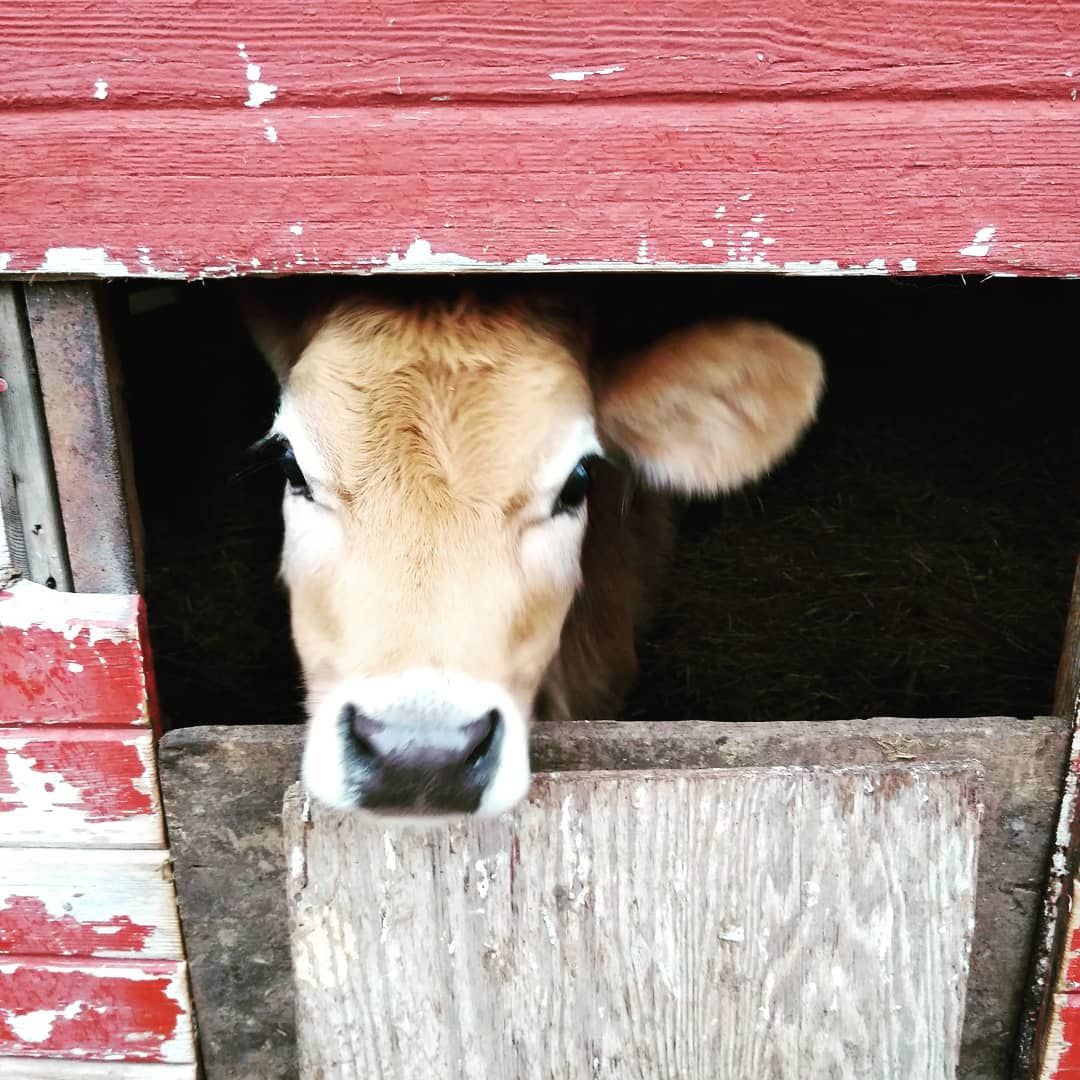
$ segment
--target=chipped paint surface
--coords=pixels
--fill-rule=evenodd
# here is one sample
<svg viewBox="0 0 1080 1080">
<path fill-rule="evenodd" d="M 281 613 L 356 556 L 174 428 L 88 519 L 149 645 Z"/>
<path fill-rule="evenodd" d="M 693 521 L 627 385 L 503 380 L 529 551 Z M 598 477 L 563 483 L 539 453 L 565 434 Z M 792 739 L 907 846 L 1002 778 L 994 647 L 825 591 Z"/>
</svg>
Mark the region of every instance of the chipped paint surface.
<svg viewBox="0 0 1080 1080">
<path fill-rule="evenodd" d="M 277 85 L 262 81 L 262 70 L 260 65 L 251 61 L 246 46 L 243 42 L 238 42 L 237 47 L 238 55 L 245 65 L 245 75 L 248 85 L 248 97 L 244 103 L 246 107 L 257 108 L 274 100 L 279 89 Z"/>
<path fill-rule="evenodd" d="M 7 252 L 0 252 L 0 272 L 6 270 L 12 258 L 11 254 Z"/>
<path fill-rule="evenodd" d="M 996 228 L 992 226 L 985 226 L 976 231 L 973 242 L 960 250 L 961 255 L 972 257 L 984 257 L 988 254 L 990 245 L 996 235 Z"/>
<path fill-rule="evenodd" d="M 105 100 L 108 96 L 109 87 L 107 81 L 102 78 L 98 78 L 95 82 L 93 96 L 97 100 Z"/>
<path fill-rule="evenodd" d="M 87 276 L 122 276 L 128 273 L 127 266 L 121 261 L 110 258 L 104 247 L 51 247 L 45 253 L 44 260 L 38 269 L 43 273 L 77 274 Z"/>
<path fill-rule="evenodd" d="M 108 1061 L 166 1062 L 191 1060 L 189 1019 L 183 965 L 171 962 L 99 962 L 25 960 L 0 962 L 0 1053 L 47 1058 L 61 1051 L 66 1057 Z"/>
<path fill-rule="evenodd" d="M 913 258 L 902 258 L 899 262 L 900 269 L 905 272 L 914 272 L 917 268 L 917 260 Z"/>
<path fill-rule="evenodd" d="M 434 252 L 429 241 L 418 237 L 409 246 L 403 256 L 395 251 L 387 255 L 386 264 L 390 268 L 414 270 L 422 270 L 439 269 L 447 267 L 468 267 L 482 265 L 476 260 L 469 257 L 451 252 Z"/>
<path fill-rule="evenodd" d="M 604 76 L 626 71 L 625 65 L 612 65 L 593 69 L 549 72 L 549 76 L 552 80 L 561 81 L 582 82 L 587 78 L 595 76 Z"/>
<path fill-rule="evenodd" d="M 122 954 L 142 952 L 156 927 L 136 923 L 127 915 L 110 914 L 102 918 L 78 918 L 69 912 L 50 910 L 40 896 L 0 895 L 0 954 L 24 954 L 60 956 L 69 955 L 88 956 L 101 955 L 103 951 Z"/>
</svg>

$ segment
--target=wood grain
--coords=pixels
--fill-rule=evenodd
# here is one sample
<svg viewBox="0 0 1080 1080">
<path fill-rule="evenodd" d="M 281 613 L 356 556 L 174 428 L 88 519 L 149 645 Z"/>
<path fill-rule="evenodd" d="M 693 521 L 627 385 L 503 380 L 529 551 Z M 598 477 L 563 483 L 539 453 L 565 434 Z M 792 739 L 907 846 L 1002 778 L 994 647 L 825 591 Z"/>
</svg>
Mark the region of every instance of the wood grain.
<svg viewBox="0 0 1080 1080">
<path fill-rule="evenodd" d="M 83 728 L 19 727 L 0 729 L 0 845 L 71 847 L 81 846 L 151 848 L 163 847 L 163 822 L 156 778 L 153 737 L 148 730 Z"/>
<path fill-rule="evenodd" d="M 1078 561 L 1067 617 L 1062 652 L 1057 677 L 1054 704 L 1054 713 L 1080 723 L 1080 559 Z"/>
<path fill-rule="evenodd" d="M 1080 272 L 1080 234 L 1070 226 L 1080 190 L 1074 150 L 1080 141 L 1080 107 L 1063 92 L 1060 99 L 894 101 L 809 99 L 698 103 L 645 102 L 500 106 L 307 108 L 276 103 L 262 107 L 11 111 L 0 126 L 0 187 L 5 193 L 6 222 L 0 259 L 10 274 L 200 277 L 255 273 L 688 268 L 782 273 L 1012 273 L 1059 275 Z"/>
<path fill-rule="evenodd" d="M 195 1063 L 179 1064 L 152 1064 L 121 1062 L 64 1061 L 55 1059 L 41 1061 L 21 1058 L 0 1058 L 0 1078 L 10 1078 L 14 1080 L 198 1080 L 198 1071 Z"/>
<path fill-rule="evenodd" d="M 0 726 L 37 725 L 76 725 L 146 727 L 150 724 L 150 696 L 139 597 L 62 593 L 23 579 L 0 591 L 0 653 L 5 661 L 0 678 Z"/>
<path fill-rule="evenodd" d="M 0 461 L 7 473 L 0 480 L 0 496 L 5 504 L 4 524 L 11 550 L 16 554 L 15 568 L 33 581 L 70 591 L 72 579 L 61 512 L 52 466 L 52 457 L 33 348 L 27 323 L 23 289 L 13 286 L 0 286 L 0 374 L 7 386 L 0 398 Z"/>
<path fill-rule="evenodd" d="M 418 100 L 559 101 L 635 96 L 713 96 L 878 95 L 884 97 L 1065 95 L 1076 82 L 1075 30 L 1080 8 L 1071 0 L 1036 4 L 985 0 L 890 0 L 869 6 L 848 0 L 810 6 L 798 0 L 778 0 L 766 6 L 747 0 L 717 5 L 706 0 L 683 0 L 659 10 L 640 4 L 582 6 L 569 0 L 520 0 L 511 10 L 496 0 L 463 0 L 442 8 L 419 0 L 377 0 L 360 9 L 346 0 L 329 0 L 298 12 L 281 0 L 186 4 L 176 0 L 148 6 L 127 0 L 105 7 L 55 0 L 46 7 L 9 7 L 0 16 L 0 67 L 4 102 L 20 107 L 238 107 L 249 99 L 249 62 L 260 68 L 255 79 L 275 88 L 275 100 L 321 107 Z"/>
<path fill-rule="evenodd" d="M 138 591 L 136 557 L 139 529 L 132 467 L 126 451 L 126 427 L 119 390 L 117 365 L 104 316 L 104 306 L 95 283 L 38 283 L 25 289 L 25 301 L 47 424 L 55 482 L 59 498 L 74 589 L 80 592 L 132 594 Z"/>
<path fill-rule="evenodd" d="M 4 851 L 0 863 L 0 956 L 18 954 L 183 960 L 170 857 L 168 851 L 114 850 L 73 851 L 65 849 L 10 848 Z"/>
<path fill-rule="evenodd" d="M 986 773 L 984 826 L 980 850 L 976 932 L 959 1078 L 981 1080 L 1007 1076 L 1050 857 L 1072 728 L 1064 719 L 981 719 L 907 720 L 886 718 L 816 723 L 749 724 L 695 721 L 542 725 L 532 732 L 532 760 L 537 769 L 612 768 L 690 768 L 795 765 L 895 764 L 979 759 Z M 285 1080 L 296 1075 L 294 1012 L 284 891 L 279 885 L 286 871 L 279 812 L 283 791 L 298 775 L 301 727 L 219 727 L 168 732 L 160 746 L 160 769 L 204 1058 L 215 1080 Z"/>
<path fill-rule="evenodd" d="M 293 788 L 284 803 L 302 1077 L 500 1076 L 539 1080 L 554 1075 L 713 1078 L 815 1076 L 909 1080 L 956 1075 L 974 908 L 980 779 L 977 767 L 945 765 L 882 769 L 768 769 L 538 776 L 526 805 L 499 821 L 393 831 L 360 816 L 322 813 Z"/>
<path fill-rule="evenodd" d="M 62 960 L 25 957 L 0 957 L 0 1055 L 52 1058 L 187 1063 L 193 1061 L 191 1010 L 184 964 L 166 961 Z"/>
</svg>

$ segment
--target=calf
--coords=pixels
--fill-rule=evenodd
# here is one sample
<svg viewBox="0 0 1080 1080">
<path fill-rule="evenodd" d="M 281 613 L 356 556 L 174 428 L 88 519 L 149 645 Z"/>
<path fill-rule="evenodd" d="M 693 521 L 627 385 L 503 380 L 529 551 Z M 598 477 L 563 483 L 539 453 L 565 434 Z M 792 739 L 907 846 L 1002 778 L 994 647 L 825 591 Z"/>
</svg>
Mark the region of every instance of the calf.
<svg viewBox="0 0 1080 1080">
<path fill-rule="evenodd" d="M 404 300 L 357 292 L 309 310 L 291 324 L 266 302 L 251 307 L 253 333 L 281 382 L 281 403 L 272 431 L 285 475 L 283 577 L 290 593 L 293 636 L 306 680 L 308 721 L 302 773 L 310 794 L 326 804 L 397 814 L 500 813 L 524 796 L 529 782 L 528 730 L 532 720 L 610 718 L 636 674 L 634 636 L 649 589 L 670 547 L 670 492 L 714 496 L 758 476 L 791 448 L 813 415 L 824 380 L 814 349 L 766 323 L 714 320 L 676 331 L 631 355 L 600 361 L 591 356 L 584 324 L 546 299 L 452 297 Z"/>
</svg>

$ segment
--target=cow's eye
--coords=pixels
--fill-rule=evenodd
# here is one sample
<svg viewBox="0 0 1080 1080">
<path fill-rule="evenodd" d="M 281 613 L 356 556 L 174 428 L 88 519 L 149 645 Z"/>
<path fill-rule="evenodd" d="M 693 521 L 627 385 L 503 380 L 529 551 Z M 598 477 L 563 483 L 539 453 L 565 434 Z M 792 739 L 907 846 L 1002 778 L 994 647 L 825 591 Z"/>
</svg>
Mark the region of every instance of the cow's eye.
<svg viewBox="0 0 1080 1080">
<path fill-rule="evenodd" d="M 592 486 L 591 466 L 592 462 L 588 457 L 580 460 L 566 481 L 556 500 L 553 510 L 553 515 L 572 513 L 576 512 L 584 503 Z"/>
<path fill-rule="evenodd" d="M 302 496 L 308 500 L 312 500 L 312 493 L 304 475 L 296 460 L 294 452 L 290 444 L 286 441 L 282 441 L 282 445 L 279 463 L 288 486 L 288 490 L 290 494 Z"/>
</svg>

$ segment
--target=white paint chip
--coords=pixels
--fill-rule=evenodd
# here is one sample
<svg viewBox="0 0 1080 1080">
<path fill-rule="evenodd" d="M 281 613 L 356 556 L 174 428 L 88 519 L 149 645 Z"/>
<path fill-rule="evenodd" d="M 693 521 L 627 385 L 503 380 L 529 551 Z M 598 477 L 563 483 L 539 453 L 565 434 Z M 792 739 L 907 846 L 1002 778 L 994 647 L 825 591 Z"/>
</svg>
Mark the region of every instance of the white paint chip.
<svg viewBox="0 0 1080 1080">
<path fill-rule="evenodd" d="M 387 266 L 406 269 L 436 269 L 448 266 L 477 266 L 477 260 L 463 255 L 449 252 L 435 253 L 429 241 L 418 237 L 409 247 L 403 256 L 397 252 L 391 252 L 387 258 Z"/>
<path fill-rule="evenodd" d="M 914 272 L 917 268 L 917 260 L 909 257 L 910 258 L 904 258 L 899 261 L 900 270 L 907 272 Z"/>
<path fill-rule="evenodd" d="M 300 236 L 303 232 L 303 227 L 302 223 L 298 222 L 289 227 L 289 231 L 295 235 Z"/>
<path fill-rule="evenodd" d="M 69 247 L 56 247 L 46 250 L 44 262 L 39 268 L 39 272 L 74 274 L 85 274 L 101 276 L 118 276 L 127 274 L 127 267 L 123 262 L 109 258 L 105 248 Z"/>
<path fill-rule="evenodd" d="M 262 82 L 262 70 L 259 64 L 251 62 L 244 43 L 240 42 L 237 46 L 238 55 L 245 64 L 245 73 L 248 84 L 248 97 L 244 104 L 248 107 L 257 108 L 274 100 L 278 89 L 278 85 Z"/>
<path fill-rule="evenodd" d="M 6 270 L 12 258 L 11 254 L 6 252 L 0 252 L 0 272 Z"/>
<path fill-rule="evenodd" d="M 749 201 L 752 197 L 752 192 L 748 192 L 738 196 L 738 200 L 744 202 Z"/>
<path fill-rule="evenodd" d="M 609 75 L 619 72 L 625 71 L 625 66 L 619 65 L 614 65 L 595 69 L 550 72 L 549 76 L 552 80 L 561 81 L 583 82 L 588 77 Z"/>
<path fill-rule="evenodd" d="M 971 244 L 961 249 L 959 254 L 971 257 L 984 257 L 988 252 L 991 243 L 996 233 L 996 228 L 992 226 L 984 226 L 977 231 Z"/>
<path fill-rule="evenodd" d="M 548 264 L 550 260 L 547 254 L 543 253 L 531 253 L 526 255 L 524 260 L 527 265 L 539 266 Z"/>
<path fill-rule="evenodd" d="M 648 244 L 647 237 L 642 236 L 640 242 L 636 258 L 636 262 L 641 263 L 647 263 L 650 261 L 648 251 Z"/>
<path fill-rule="evenodd" d="M 706 238 L 702 240 L 702 246 L 706 248 L 712 248 L 714 245 L 714 240 L 711 238 Z"/>
<path fill-rule="evenodd" d="M 273 125 L 267 124 L 264 127 L 264 131 L 267 141 L 275 144 L 278 140 L 278 134 L 276 129 Z"/>
<path fill-rule="evenodd" d="M 714 217 L 719 218 L 723 217 L 726 213 L 727 209 L 725 205 L 719 205 L 716 209 L 714 213 Z"/>
<path fill-rule="evenodd" d="M 99 78 L 94 82 L 94 88 L 93 97 L 98 100 L 106 100 L 109 88 L 106 80 Z"/>
</svg>

